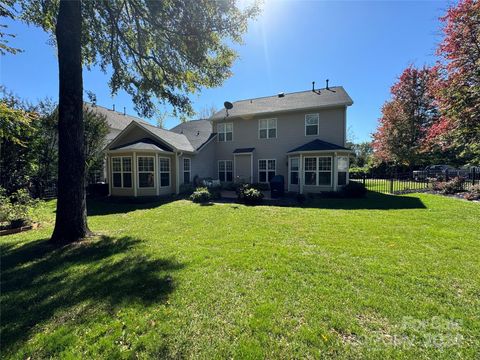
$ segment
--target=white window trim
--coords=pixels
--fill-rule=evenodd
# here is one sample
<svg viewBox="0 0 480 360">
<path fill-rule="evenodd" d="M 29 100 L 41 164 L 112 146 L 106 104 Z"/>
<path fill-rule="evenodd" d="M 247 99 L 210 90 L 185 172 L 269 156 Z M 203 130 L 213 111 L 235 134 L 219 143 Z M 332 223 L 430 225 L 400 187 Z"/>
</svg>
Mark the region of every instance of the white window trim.
<svg viewBox="0 0 480 360">
<path fill-rule="evenodd" d="M 171 171 L 171 159 L 168 157 L 159 157 L 158 164 L 158 170 L 159 178 L 158 182 L 159 184 L 159 188 L 168 188 L 172 186 Z M 169 183 L 170 184 L 166 186 L 162 186 L 161 181 L 161 175 L 164 173 L 168 173 Z M 165 171 L 161 170 L 161 168 L 160 163 L 162 159 L 166 159 L 168 162 L 169 171 Z"/>
<path fill-rule="evenodd" d="M 276 159 L 258 159 L 258 182 L 261 183 L 269 183 L 268 178 L 268 172 L 272 171 L 271 169 L 268 169 L 268 161 L 274 161 L 275 163 L 275 169 L 273 170 L 275 172 L 274 176 L 278 175 L 277 174 L 276 167 L 277 163 Z M 266 172 L 266 181 L 262 182 L 261 180 L 260 182 L 260 172 Z M 265 170 L 261 170 L 260 167 L 260 161 L 266 161 L 266 168 Z"/>
<path fill-rule="evenodd" d="M 233 122 L 229 122 L 227 123 L 221 123 L 217 124 L 217 141 L 220 142 L 228 142 L 233 141 L 234 137 Z M 227 140 L 227 138 L 226 134 L 230 132 L 225 131 L 227 130 L 226 129 L 227 125 L 231 125 L 232 129 L 231 134 L 232 132 L 232 140 Z M 224 125 L 224 131 L 222 132 L 219 131 L 219 127 L 220 125 Z M 224 140 L 220 140 L 219 134 L 222 133 L 224 134 Z"/>
<path fill-rule="evenodd" d="M 333 157 L 331 156 L 304 156 L 302 162 L 303 160 L 302 168 L 303 174 L 302 179 L 303 177 L 303 186 L 312 186 L 331 187 L 333 183 L 333 174 L 334 170 Z M 316 160 L 316 171 L 315 169 L 316 177 L 316 183 L 315 185 L 307 184 L 305 182 L 305 177 L 306 179 L 305 173 L 308 172 L 314 172 L 311 170 L 305 170 L 305 160 L 310 158 L 315 158 Z M 319 176 L 318 176 L 320 172 L 330 172 L 330 182 L 327 186 L 327 184 L 319 184 Z M 319 158 L 329 158 L 330 160 L 330 169 L 329 171 L 325 170 L 320 170 L 319 167 Z"/>
<path fill-rule="evenodd" d="M 154 156 L 146 155 L 139 155 L 141 156 L 137 156 L 136 167 L 137 165 L 137 179 L 138 189 L 152 189 L 156 188 L 155 183 L 156 185 L 156 179 L 155 172 L 156 174 L 155 168 L 156 170 L 155 162 L 155 158 Z M 145 187 L 140 187 L 140 173 L 153 173 L 153 186 Z M 153 160 L 153 171 L 140 171 L 139 168 L 140 163 L 139 160 L 141 158 L 152 158 Z"/>
<path fill-rule="evenodd" d="M 132 156 L 112 156 L 111 159 L 111 167 L 112 171 L 111 176 L 111 182 L 112 188 L 118 189 L 122 188 L 129 189 L 133 188 L 133 161 Z M 130 173 L 131 175 L 132 186 L 128 187 L 124 187 L 123 180 L 123 174 L 125 173 Z M 121 175 L 121 186 L 119 187 L 114 185 L 114 182 L 113 177 L 114 173 L 120 173 Z M 130 166 L 132 170 L 130 171 L 124 171 L 123 168 L 123 158 L 129 158 L 130 160 Z M 121 171 L 114 171 L 113 168 L 113 160 L 117 158 L 121 159 L 120 160 Z"/>
<path fill-rule="evenodd" d="M 278 123 L 277 118 L 269 118 L 265 119 L 259 119 L 258 122 L 258 139 L 263 140 L 272 139 L 276 139 L 278 136 Z M 261 138 L 260 135 L 260 131 L 262 130 L 266 130 L 267 137 L 265 138 Z M 268 124 L 269 119 L 270 120 L 275 120 L 275 127 L 270 128 Z M 276 130 L 275 135 L 275 137 L 270 137 L 269 135 L 269 131 L 270 129 L 274 129 Z M 261 128 L 261 125 L 260 125 L 262 121 L 267 121 L 267 127 L 265 128 Z"/>
<path fill-rule="evenodd" d="M 219 178 L 220 181 L 220 175 L 219 177 L 220 171 L 220 163 L 222 162 L 226 163 L 224 165 L 225 167 L 223 173 L 224 173 L 225 181 L 223 182 L 228 182 L 227 179 L 227 172 L 230 172 L 228 171 L 227 170 L 227 162 L 231 162 L 232 164 L 232 171 L 231 169 L 232 175 L 232 183 L 234 180 L 234 161 L 232 160 L 218 160 L 217 165 L 217 175 Z"/>
<path fill-rule="evenodd" d="M 320 118 L 319 113 L 312 113 L 310 114 L 305 114 L 304 127 L 305 136 L 318 136 L 319 134 L 319 122 Z M 317 117 L 317 133 L 315 134 L 307 134 L 307 116 L 311 116 L 312 115 L 316 115 Z M 312 126 L 314 125 L 310 125 L 308 126 Z"/>
<path fill-rule="evenodd" d="M 191 158 L 185 157 L 184 157 L 182 161 L 182 169 L 183 167 L 182 178 L 184 184 L 185 182 L 185 175 L 184 177 L 185 172 L 189 172 L 188 173 L 188 178 L 189 182 L 188 183 L 190 184 L 192 180 L 191 177 L 191 169 L 192 165 Z M 185 160 L 188 160 L 189 162 L 189 170 L 187 171 L 185 169 Z"/>
<path fill-rule="evenodd" d="M 291 157 L 289 158 L 288 167 L 288 182 L 289 186 L 299 186 L 300 184 L 300 168 L 301 170 L 300 163 L 300 157 L 298 157 L 294 156 L 296 157 Z M 293 172 L 297 172 L 298 174 L 298 183 L 296 184 L 292 184 L 291 181 L 291 173 Z M 298 160 L 298 169 L 294 171 L 292 171 L 292 160 L 293 160 L 296 159 Z"/>
</svg>

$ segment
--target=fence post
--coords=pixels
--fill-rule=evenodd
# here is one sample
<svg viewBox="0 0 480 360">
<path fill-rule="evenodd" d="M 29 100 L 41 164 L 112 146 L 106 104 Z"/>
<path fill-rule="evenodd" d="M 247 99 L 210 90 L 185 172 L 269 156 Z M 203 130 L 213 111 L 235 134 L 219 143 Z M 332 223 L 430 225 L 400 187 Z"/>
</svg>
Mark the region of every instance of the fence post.
<svg viewBox="0 0 480 360">
<path fill-rule="evenodd" d="M 448 182 L 449 180 L 449 172 L 448 167 L 445 171 L 445 181 Z"/>
<path fill-rule="evenodd" d="M 366 179 L 366 175 L 367 174 L 363 173 L 362 178 L 362 182 L 365 187 Z"/>
<path fill-rule="evenodd" d="M 472 168 L 472 185 L 475 185 L 476 179 L 476 168 L 474 168 L 476 167 Z"/>
<path fill-rule="evenodd" d="M 390 193 L 392 194 L 394 193 L 393 189 L 394 181 L 393 177 L 390 177 Z"/>
</svg>

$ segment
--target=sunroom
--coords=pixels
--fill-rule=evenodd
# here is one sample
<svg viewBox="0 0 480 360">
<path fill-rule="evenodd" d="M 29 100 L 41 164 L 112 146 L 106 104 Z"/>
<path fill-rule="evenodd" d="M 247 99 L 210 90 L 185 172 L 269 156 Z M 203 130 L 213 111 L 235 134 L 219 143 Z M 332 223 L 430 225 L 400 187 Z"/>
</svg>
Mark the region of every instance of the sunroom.
<svg viewBox="0 0 480 360">
<path fill-rule="evenodd" d="M 303 193 L 314 193 L 340 190 L 349 180 L 348 170 L 349 166 L 349 156 L 352 150 L 330 143 L 317 139 L 313 141 L 289 151 L 287 155 L 288 159 L 288 191 Z"/>
</svg>

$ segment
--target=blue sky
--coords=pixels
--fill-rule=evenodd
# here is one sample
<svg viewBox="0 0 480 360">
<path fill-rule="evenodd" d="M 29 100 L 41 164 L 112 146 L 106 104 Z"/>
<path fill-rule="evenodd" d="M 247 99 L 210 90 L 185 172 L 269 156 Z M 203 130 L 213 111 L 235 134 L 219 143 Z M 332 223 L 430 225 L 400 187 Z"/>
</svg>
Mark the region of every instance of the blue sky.
<svg viewBox="0 0 480 360">
<path fill-rule="evenodd" d="M 218 88 L 205 90 L 191 96 L 196 111 L 209 106 L 222 107 L 225 100 L 232 101 L 275 94 L 282 91 L 286 93 L 310 89 L 312 81 L 323 88 L 326 78 L 330 79 L 330 85 L 343 85 L 355 102 L 348 112 L 348 123 L 357 141 L 368 140 L 375 129 L 382 105 L 389 97 L 390 87 L 404 68 L 411 64 L 419 66 L 434 63 L 436 46 L 440 40 L 440 24 L 438 20 L 451 2 L 433 1 L 406 2 L 376 1 L 371 2 L 359 1 L 292 1 L 266 0 L 262 15 L 251 23 L 243 45 L 236 46 L 239 56 L 233 67 L 233 76 Z M 0 83 L 24 99 L 34 101 L 47 97 L 58 98 L 57 66 L 55 49 L 48 44 L 48 37 L 42 30 L 17 23 L 9 22 L 9 29 L 18 36 L 11 44 L 24 50 L 21 54 L 0 57 Z M 96 93 L 98 105 L 109 107 L 115 102 L 117 110 L 127 109 L 127 113 L 135 115 L 132 103 L 128 95 L 121 93 L 111 98 L 107 84 L 109 78 L 98 70 L 84 73 L 84 88 Z M 174 126 L 179 120 L 169 117 L 165 125 L 168 129 Z"/>
</svg>

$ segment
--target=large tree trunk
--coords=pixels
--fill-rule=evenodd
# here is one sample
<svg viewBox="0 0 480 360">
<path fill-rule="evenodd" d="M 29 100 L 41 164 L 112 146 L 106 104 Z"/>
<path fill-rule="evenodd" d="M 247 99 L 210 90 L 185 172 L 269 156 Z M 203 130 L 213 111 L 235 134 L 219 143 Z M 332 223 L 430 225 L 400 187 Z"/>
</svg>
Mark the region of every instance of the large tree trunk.
<svg viewBox="0 0 480 360">
<path fill-rule="evenodd" d="M 58 196 L 55 228 L 51 240 L 56 243 L 68 243 L 80 240 L 86 237 L 89 233 L 87 225 L 85 183 L 85 164 L 83 110 L 83 90 L 81 48 L 81 35 L 82 31 L 81 16 L 81 0 L 61 0 L 56 27 L 56 35 L 58 50 L 59 74 L 59 111 L 58 130 L 59 148 L 58 171 Z"/>
</svg>

